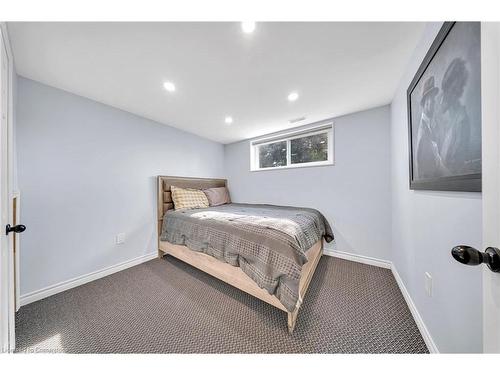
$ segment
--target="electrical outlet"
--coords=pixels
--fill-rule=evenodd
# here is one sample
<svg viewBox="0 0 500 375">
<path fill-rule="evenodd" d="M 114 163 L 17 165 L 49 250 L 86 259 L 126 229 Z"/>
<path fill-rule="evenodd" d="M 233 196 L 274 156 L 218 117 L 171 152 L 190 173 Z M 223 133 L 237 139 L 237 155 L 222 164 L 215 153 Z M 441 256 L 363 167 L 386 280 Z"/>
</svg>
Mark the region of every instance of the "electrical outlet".
<svg viewBox="0 0 500 375">
<path fill-rule="evenodd" d="M 432 297 L 432 277 L 429 272 L 425 272 L 425 288 L 426 294 L 430 297 Z"/>
<path fill-rule="evenodd" d="M 125 233 L 121 233 L 117 234 L 115 238 L 115 242 L 117 245 L 124 244 L 125 240 Z"/>
</svg>

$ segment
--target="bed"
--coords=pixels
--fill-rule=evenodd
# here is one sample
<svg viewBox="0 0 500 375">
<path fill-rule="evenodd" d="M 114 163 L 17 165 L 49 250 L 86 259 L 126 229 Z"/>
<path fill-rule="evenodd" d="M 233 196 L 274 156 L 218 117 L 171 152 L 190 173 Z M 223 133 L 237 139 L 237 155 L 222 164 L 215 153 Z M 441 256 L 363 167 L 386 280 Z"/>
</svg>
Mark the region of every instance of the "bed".
<svg viewBox="0 0 500 375">
<path fill-rule="evenodd" d="M 300 307 L 323 251 L 323 235 L 304 235 L 297 233 L 289 238 L 302 237 L 297 239 L 305 251 L 295 247 L 295 241 L 273 238 L 281 235 L 288 230 L 296 230 L 292 224 L 279 231 L 266 224 L 267 217 L 276 214 L 291 218 L 298 217 L 307 219 L 312 231 L 324 230 L 327 240 L 333 239 L 329 225 L 320 213 L 311 209 L 258 205 L 231 204 L 207 209 L 199 209 L 174 211 L 170 186 L 184 188 L 205 189 L 226 186 L 227 181 L 223 179 L 194 178 L 167 176 L 157 176 L 158 198 L 158 257 L 170 255 L 195 267 L 261 300 L 286 312 L 288 316 L 288 329 L 291 334 L 295 327 Z M 248 240 L 226 232 L 235 231 L 239 234 L 240 225 L 244 227 L 246 235 L 257 227 L 256 233 L 250 233 L 255 242 L 249 244 L 240 242 L 233 249 L 246 246 L 247 253 L 243 256 L 224 250 L 218 251 L 216 246 L 204 246 L 195 241 L 197 234 L 201 242 L 214 241 L 223 235 L 228 236 L 224 241 L 234 243 L 235 239 L 244 241 Z M 260 261 L 261 269 L 255 269 L 250 254 L 257 251 L 261 259 L 263 253 L 270 262 L 268 267 Z M 268 229 L 273 233 L 260 235 L 262 228 Z M 258 226 L 249 221 L 258 216 Z M 295 264 L 285 264 L 289 257 Z M 271 263 L 280 265 L 284 271 L 277 266 L 271 268 Z M 295 224 L 291 219 L 282 222 Z M 279 251 L 287 253 L 285 258 Z M 195 234 L 190 236 L 188 230 Z"/>
</svg>

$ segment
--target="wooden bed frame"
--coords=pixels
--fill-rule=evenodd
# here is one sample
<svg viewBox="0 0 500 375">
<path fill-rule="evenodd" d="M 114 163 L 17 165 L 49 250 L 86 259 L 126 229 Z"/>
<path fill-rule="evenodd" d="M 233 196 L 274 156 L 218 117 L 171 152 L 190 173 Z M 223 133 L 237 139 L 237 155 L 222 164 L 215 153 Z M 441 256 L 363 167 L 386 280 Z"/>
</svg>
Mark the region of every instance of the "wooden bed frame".
<svg viewBox="0 0 500 375">
<path fill-rule="evenodd" d="M 200 252 L 194 251 L 182 245 L 175 245 L 165 241 L 160 241 L 160 237 L 164 215 L 168 210 L 173 209 L 170 187 L 173 186 L 202 189 L 226 186 L 227 181 L 223 179 L 191 178 L 187 177 L 157 176 L 158 196 L 158 257 L 161 258 L 166 255 L 170 255 L 223 281 L 251 295 L 284 311 L 288 314 L 288 327 L 290 334 L 294 330 L 300 306 L 290 313 L 275 296 L 268 293 L 265 289 L 261 289 L 256 283 L 239 268 L 220 261 L 213 257 Z M 323 243 L 321 239 L 307 251 L 308 262 L 303 266 L 299 286 L 299 293 L 301 301 L 304 297 L 323 252 Z"/>
</svg>

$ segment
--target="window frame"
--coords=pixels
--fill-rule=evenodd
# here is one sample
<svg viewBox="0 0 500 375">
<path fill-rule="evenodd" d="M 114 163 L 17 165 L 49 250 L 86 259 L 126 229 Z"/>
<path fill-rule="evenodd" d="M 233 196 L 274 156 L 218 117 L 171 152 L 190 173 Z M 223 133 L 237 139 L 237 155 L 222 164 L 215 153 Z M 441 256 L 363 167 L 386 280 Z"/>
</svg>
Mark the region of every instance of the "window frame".
<svg viewBox="0 0 500 375">
<path fill-rule="evenodd" d="M 256 139 L 250 142 L 250 171 L 261 171 L 285 169 L 323 166 L 334 165 L 334 126 L 333 122 L 325 122 L 318 126 L 297 130 L 275 135 Z M 323 161 L 318 161 L 292 164 L 291 159 L 291 142 L 292 140 L 325 133 L 327 134 L 327 153 L 328 159 Z M 283 166 L 269 167 L 259 167 L 259 155 L 258 148 L 261 146 L 282 141 L 286 141 L 287 155 L 287 164 Z"/>
</svg>

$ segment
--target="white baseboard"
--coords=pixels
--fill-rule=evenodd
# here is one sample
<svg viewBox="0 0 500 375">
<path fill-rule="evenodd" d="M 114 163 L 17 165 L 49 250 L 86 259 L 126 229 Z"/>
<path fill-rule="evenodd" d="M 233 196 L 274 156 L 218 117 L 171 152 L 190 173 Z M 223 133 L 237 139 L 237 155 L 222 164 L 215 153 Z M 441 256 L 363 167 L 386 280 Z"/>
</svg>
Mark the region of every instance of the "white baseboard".
<svg viewBox="0 0 500 375">
<path fill-rule="evenodd" d="M 421 334 L 430 353 L 440 353 L 433 339 L 416 307 L 397 270 L 393 263 L 391 261 L 383 260 L 371 257 L 334 250 L 328 249 L 324 249 L 324 254 L 326 255 L 344 259 L 356 262 L 375 266 L 391 270 L 401 292 L 407 304 Z"/>
<path fill-rule="evenodd" d="M 423 320 L 416 307 L 397 270 L 393 263 L 391 269 L 391 270 L 407 304 L 428 349 L 430 353 L 439 353 L 438 348 L 433 339 Z"/>
<path fill-rule="evenodd" d="M 143 255 L 100 270 L 96 271 L 65 281 L 40 289 L 39 290 L 21 295 L 20 300 L 20 305 L 22 306 L 64 291 L 84 284 L 120 271 L 153 259 L 157 257 L 157 252 L 149 254 Z"/>
<path fill-rule="evenodd" d="M 362 255 L 354 254 L 346 252 L 335 250 L 328 249 L 324 248 L 324 254 L 326 255 L 335 257 L 356 262 L 375 266 L 388 269 L 391 269 L 392 262 Z"/>
</svg>

